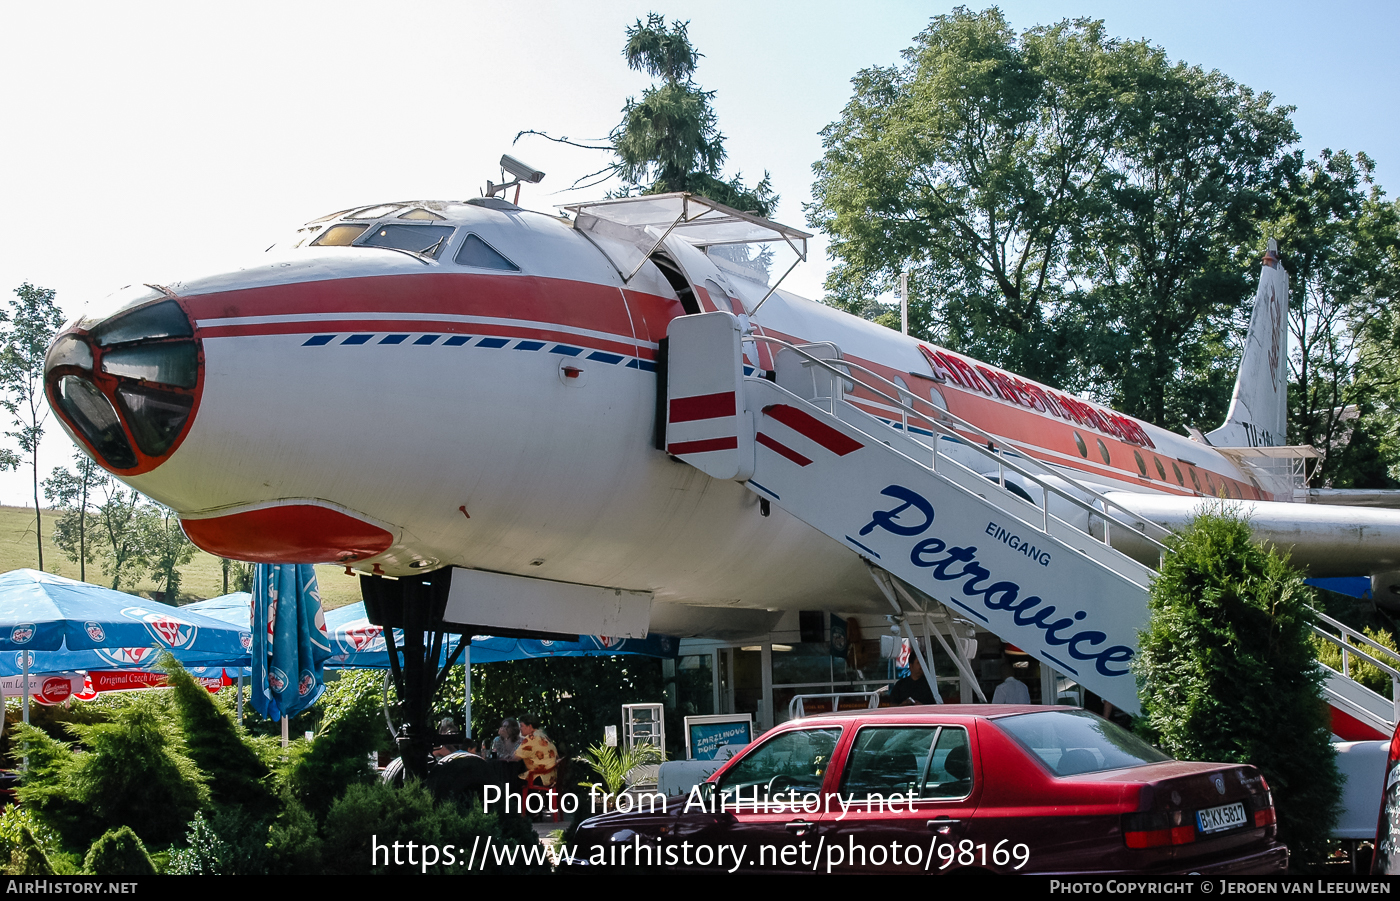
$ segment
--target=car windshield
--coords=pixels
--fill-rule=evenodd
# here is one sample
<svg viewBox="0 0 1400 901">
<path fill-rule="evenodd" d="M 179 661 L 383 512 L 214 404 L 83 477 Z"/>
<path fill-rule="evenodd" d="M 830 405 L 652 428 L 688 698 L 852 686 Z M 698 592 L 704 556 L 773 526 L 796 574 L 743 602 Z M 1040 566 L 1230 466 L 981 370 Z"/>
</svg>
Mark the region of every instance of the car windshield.
<svg viewBox="0 0 1400 901">
<path fill-rule="evenodd" d="M 1082 710 L 1056 710 L 997 718 L 994 723 L 1037 757 L 1057 775 L 1064 776 L 1157 763 L 1172 759 L 1125 730 L 1108 721 Z"/>
<path fill-rule="evenodd" d="M 766 742 L 753 752 L 748 754 L 723 776 L 718 787 L 722 795 L 750 788 L 763 789 L 770 793 L 792 790 L 819 790 L 841 731 L 838 727 L 787 732 Z"/>
</svg>

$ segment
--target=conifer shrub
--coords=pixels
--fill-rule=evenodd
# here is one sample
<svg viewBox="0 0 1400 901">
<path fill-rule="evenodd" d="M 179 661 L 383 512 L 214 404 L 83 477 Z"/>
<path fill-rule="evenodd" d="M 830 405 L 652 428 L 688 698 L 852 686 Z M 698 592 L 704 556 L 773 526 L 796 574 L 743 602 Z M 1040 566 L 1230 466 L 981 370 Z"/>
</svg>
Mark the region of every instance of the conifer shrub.
<svg viewBox="0 0 1400 901">
<path fill-rule="evenodd" d="M 122 826 L 105 833 L 93 844 L 84 861 L 83 870 L 85 875 L 110 876 L 132 876 L 155 875 L 156 869 L 142 841 L 130 827 Z"/>
<path fill-rule="evenodd" d="M 167 654 L 161 662 L 171 688 L 174 713 L 184 737 L 189 757 L 207 778 L 212 801 L 219 806 L 236 806 L 253 819 L 275 814 L 277 800 L 271 784 L 271 771 L 243 730 L 200 683 L 171 656 Z"/>
<path fill-rule="evenodd" d="M 22 824 L 18 829 L 16 839 L 12 845 L 4 871 L 6 875 L 21 876 L 52 875 L 56 870 L 47 852 L 43 847 L 29 824 Z"/>
<path fill-rule="evenodd" d="M 112 722 L 68 726 L 86 750 L 80 755 L 36 729 L 20 730 L 19 740 L 31 762 L 16 792 L 21 803 L 31 808 L 39 822 L 59 835 L 66 849 L 83 853 L 103 832 L 127 825 L 150 846 L 163 847 L 179 842 L 196 812 L 210 800 L 205 777 L 185 753 L 184 740 L 157 697 L 143 694 L 116 712 Z"/>
<path fill-rule="evenodd" d="M 268 846 L 269 820 L 258 817 L 238 807 L 222 807 L 211 815 L 197 813 L 185 837 L 185 847 L 173 852 L 165 872 L 172 875 L 266 875 L 270 870 L 271 852 Z"/>
<path fill-rule="evenodd" d="M 302 750 L 293 758 L 286 775 L 286 784 L 293 796 L 318 819 L 324 817 L 333 802 L 351 786 L 373 783 L 379 778 L 368 756 L 380 747 L 387 731 L 383 717 L 381 695 L 376 691 L 346 691 L 329 704 L 320 729 L 308 748 Z"/>
<path fill-rule="evenodd" d="M 60 868 L 52 866 L 52 856 L 58 849 L 58 839 L 53 833 L 38 823 L 30 809 L 18 804 L 9 804 L 0 813 L 0 868 L 8 875 L 27 875 L 34 866 L 49 872 L 61 872 Z"/>
<path fill-rule="evenodd" d="M 462 874 L 474 844 L 479 852 L 471 872 L 516 873 L 547 872 L 548 866 L 528 863 L 520 850 L 537 848 L 539 840 L 525 817 L 483 812 L 479 805 L 469 807 L 452 800 L 436 801 L 420 783 L 410 779 L 403 787 L 393 787 L 381 781 L 351 787 L 331 806 L 322 829 L 325 872 L 330 875 L 362 875 L 396 873 Z M 420 852 L 409 862 L 409 841 L 421 851 L 422 845 L 455 846 L 453 862 L 443 855 L 425 869 Z M 508 851 L 484 859 L 488 836 L 492 847 Z M 393 845 L 400 845 L 396 856 Z"/>
<path fill-rule="evenodd" d="M 274 875 L 299 875 L 320 874 L 323 869 L 323 845 L 315 818 L 299 801 L 289 795 L 284 795 L 282 808 L 268 832 L 269 872 Z"/>
<path fill-rule="evenodd" d="M 1266 776 L 1277 808 L 1280 839 L 1303 861 L 1321 861 L 1330 831 L 1339 814 L 1340 780 L 1330 739 L 1330 713 L 1322 692 L 1324 678 L 1311 639 L 1311 591 L 1284 558 L 1255 544 L 1246 520 L 1224 507 L 1201 512 L 1186 530 L 1170 539 L 1168 552 L 1151 588 L 1149 627 L 1139 635 L 1140 650 L 1133 663 L 1142 702 L 1141 732 L 1166 752 L 1180 759 L 1253 764 Z"/>
</svg>

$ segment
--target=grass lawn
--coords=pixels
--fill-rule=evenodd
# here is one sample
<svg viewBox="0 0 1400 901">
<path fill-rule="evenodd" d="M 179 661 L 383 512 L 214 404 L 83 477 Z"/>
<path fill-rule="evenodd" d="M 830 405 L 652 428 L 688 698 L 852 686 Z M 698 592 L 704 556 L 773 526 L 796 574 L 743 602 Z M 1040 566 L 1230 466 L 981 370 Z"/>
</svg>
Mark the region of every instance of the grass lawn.
<svg viewBox="0 0 1400 901">
<path fill-rule="evenodd" d="M 35 515 L 33 509 L 0 506 L 0 573 L 22 568 L 38 568 L 35 534 Z M 191 562 L 180 569 L 182 577 L 180 604 L 224 594 L 221 560 L 198 549 Z M 328 610 L 360 601 L 358 577 L 347 577 L 342 566 L 324 565 L 316 567 L 323 607 Z M 43 513 L 44 548 L 44 570 L 73 579 L 79 579 L 79 565 L 65 556 L 52 541 L 52 527 L 58 515 L 46 509 Z M 111 580 L 103 574 L 100 560 L 87 566 L 86 581 L 110 588 Z M 155 584 L 144 576 L 135 586 L 123 585 L 121 590 L 148 598 Z"/>
</svg>

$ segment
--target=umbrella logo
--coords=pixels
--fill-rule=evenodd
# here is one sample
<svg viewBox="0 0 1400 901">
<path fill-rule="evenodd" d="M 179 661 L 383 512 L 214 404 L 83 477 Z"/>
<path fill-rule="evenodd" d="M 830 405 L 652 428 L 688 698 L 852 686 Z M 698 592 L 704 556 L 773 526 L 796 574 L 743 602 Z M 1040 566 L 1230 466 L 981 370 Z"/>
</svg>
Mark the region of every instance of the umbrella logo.
<svg viewBox="0 0 1400 901">
<path fill-rule="evenodd" d="M 71 681 L 65 677 L 52 677 L 43 680 L 41 688 L 38 694 L 40 698 L 51 704 L 57 704 L 68 698 L 72 691 Z"/>
<path fill-rule="evenodd" d="M 22 669 L 26 664 L 33 666 L 35 658 L 32 651 L 22 651 L 15 654 L 15 663 L 16 667 Z"/>
<path fill-rule="evenodd" d="M 175 649 L 184 649 L 192 647 L 198 631 L 197 627 L 173 617 L 166 613 L 153 612 L 141 607 L 131 607 L 122 610 L 122 614 L 130 618 L 141 620 L 152 637 L 169 647 Z"/>
<path fill-rule="evenodd" d="M 21 624 L 13 627 L 11 635 L 11 641 L 16 644 L 24 644 L 30 641 L 34 637 L 36 630 L 35 624 Z"/>
<path fill-rule="evenodd" d="M 89 621 L 84 624 L 85 631 L 91 641 L 97 642 L 101 642 L 105 641 L 105 631 L 98 622 Z"/>
<path fill-rule="evenodd" d="M 251 649 L 252 643 L 252 637 L 250 633 L 246 632 L 240 632 L 239 637 L 241 648 L 246 651 Z"/>
<path fill-rule="evenodd" d="M 151 648 L 135 647 L 133 648 L 98 648 L 94 651 L 105 661 L 117 667 L 141 667 L 146 665 L 153 652 Z"/>
<path fill-rule="evenodd" d="M 348 627 L 343 630 L 344 638 L 352 646 L 355 651 L 365 651 L 384 646 L 382 627 L 370 625 L 364 620 Z"/>
<path fill-rule="evenodd" d="M 287 678 L 284 672 L 275 667 L 271 667 L 268 672 L 268 683 L 270 688 L 275 692 L 282 692 L 287 686 Z"/>
<path fill-rule="evenodd" d="M 90 675 L 85 674 L 82 688 L 77 692 L 73 694 L 74 699 L 86 701 L 93 700 L 97 697 L 97 692 L 93 685 Z"/>
<path fill-rule="evenodd" d="M 298 695 L 303 697 L 310 693 L 315 686 L 316 680 L 314 674 L 308 670 L 303 670 L 298 683 Z"/>
<path fill-rule="evenodd" d="M 604 648 L 613 649 L 621 646 L 626 639 L 617 637 L 601 636 L 596 636 Z"/>
</svg>

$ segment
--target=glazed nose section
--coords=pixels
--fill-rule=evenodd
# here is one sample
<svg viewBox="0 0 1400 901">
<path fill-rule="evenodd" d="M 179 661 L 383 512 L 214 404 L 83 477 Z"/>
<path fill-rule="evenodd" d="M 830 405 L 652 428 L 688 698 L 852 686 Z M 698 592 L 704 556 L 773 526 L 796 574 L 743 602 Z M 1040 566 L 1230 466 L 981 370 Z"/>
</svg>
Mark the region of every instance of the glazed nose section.
<svg viewBox="0 0 1400 901">
<path fill-rule="evenodd" d="M 69 431 L 101 465 L 115 473 L 132 476 L 153 469 L 172 453 L 188 430 L 199 398 L 203 366 L 201 349 L 190 320 L 176 298 L 151 291 L 163 300 L 130 306 L 101 321 L 83 320 L 61 333 L 50 348 L 45 361 L 45 382 L 48 399 Z"/>
</svg>

